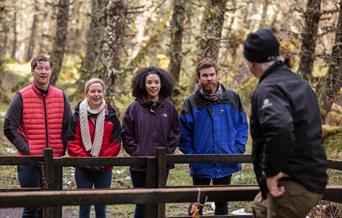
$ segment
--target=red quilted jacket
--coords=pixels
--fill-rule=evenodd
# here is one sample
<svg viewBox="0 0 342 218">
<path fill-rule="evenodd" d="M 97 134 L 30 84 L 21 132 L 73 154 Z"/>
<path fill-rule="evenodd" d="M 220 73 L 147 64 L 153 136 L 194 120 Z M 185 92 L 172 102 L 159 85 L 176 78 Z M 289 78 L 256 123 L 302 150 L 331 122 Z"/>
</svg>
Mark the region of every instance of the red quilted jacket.
<svg viewBox="0 0 342 218">
<path fill-rule="evenodd" d="M 53 155 L 56 157 L 61 157 L 64 153 L 64 147 L 62 143 L 62 135 L 61 137 L 64 109 L 64 97 L 62 91 L 50 85 L 47 95 L 42 93 L 33 85 L 29 85 L 19 91 L 22 97 L 23 103 L 22 122 L 20 125 L 18 130 L 27 141 L 29 145 L 30 155 L 43 155 L 43 149 L 48 147 L 53 149 Z"/>
</svg>

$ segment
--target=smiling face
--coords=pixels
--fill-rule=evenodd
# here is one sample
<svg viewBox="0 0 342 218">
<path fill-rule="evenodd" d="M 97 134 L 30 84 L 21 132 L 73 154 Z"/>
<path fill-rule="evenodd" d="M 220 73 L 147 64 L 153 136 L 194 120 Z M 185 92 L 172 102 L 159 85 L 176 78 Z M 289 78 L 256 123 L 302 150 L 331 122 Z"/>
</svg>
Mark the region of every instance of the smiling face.
<svg viewBox="0 0 342 218">
<path fill-rule="evenodd" d="M 216 71 L 214 67 L 209 67 L 211 68 L 204 68 L 200 70 L 199 71 L 199 81 L 202 87 L 206 93 L 210 94 L 214 94 L 217 88 L 218 82 L 217 75 Z"/>
<path fill-rule="evenodd" d="M 86 97 L 88 101 L 89 107 L 92 109 L 96 109 L 100 107 L 103 101 L 104 97 L 104 93 L 103 86 L 99 83 L 94 83 L 89 86 L 87 91 L 86 93 Z"/>
<path fill-rule="evenodd" d="M 147 98 L 151 100 L 155 101 L 159 99 L 159 94 L 161 86 L 161 84 L 160 77 L 156 74 L 148 74 L 145 81 L 145 86 L 147 93 Z"/>
<path fill-rule="evenodd" d="M 51 70 L 50 63 L 47 61 L 40 61 L 36 64 L 38 65 L 33 69 L 32 74 L 34 81 L 35 84 L 38 88 L 46 90 L 48 87 L 52 71 Z"/>
</svg>

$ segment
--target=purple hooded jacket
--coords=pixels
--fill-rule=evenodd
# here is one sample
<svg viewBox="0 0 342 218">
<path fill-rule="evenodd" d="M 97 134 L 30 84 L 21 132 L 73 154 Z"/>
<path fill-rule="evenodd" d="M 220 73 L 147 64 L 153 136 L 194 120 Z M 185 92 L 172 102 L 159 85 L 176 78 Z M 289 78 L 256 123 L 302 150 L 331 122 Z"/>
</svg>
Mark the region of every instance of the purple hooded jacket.
<svg viewBox="0 0 342 218">
<path fill-rule="evenodd" d="M 156 152 L 156 147 L 166 147 L 167 151 L 167 154 L 172 154 L 179 144 L 180 134 L 181 134 L 180 123 L 177 111 L 173 103 L 164 98 L 160 98 L 158 102 L 153 102 L 144 98 L 142 99 L 138 98 L 132 103 L 130 105 L 127 109 L 124 116 L 122 128 L 122 135 L 123 147 L 130 156 L 154 156 Z M 142 171 L 145 169 L 133 167 L 131 170 L 138 171 Z"/>
</svg>

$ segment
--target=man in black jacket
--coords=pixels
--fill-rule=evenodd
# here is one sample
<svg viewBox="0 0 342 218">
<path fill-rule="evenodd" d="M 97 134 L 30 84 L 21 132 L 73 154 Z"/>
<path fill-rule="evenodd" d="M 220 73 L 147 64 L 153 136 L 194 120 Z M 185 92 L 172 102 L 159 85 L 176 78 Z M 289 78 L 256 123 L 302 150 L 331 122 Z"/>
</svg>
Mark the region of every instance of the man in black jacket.
<svg viewBox="0 0 342 218">
<path fill-rule="evenodd" d="M 260 29 L 249 34 L 244 42 L 244 51 L 245 63 L 253 75 L 259 79 L 259 83 L 252 96 L 252 108 L 250 122 L 253 145 L 252 152 L 254 169 L 261 192 L 256 196 L 253 209 L 255 217 L 292 217 L 304 217 L 309 213 L 311 208 L 317 204 L 321 198 L 327 183 L 327 176 L 326 172 L 327 164 L 326 154 L 323 148 L 323 142 L 320 113 L 317 99 L 308 82 L 289 70 L 279 58 L 279 42 L 269 29 Z"/>
</svg>

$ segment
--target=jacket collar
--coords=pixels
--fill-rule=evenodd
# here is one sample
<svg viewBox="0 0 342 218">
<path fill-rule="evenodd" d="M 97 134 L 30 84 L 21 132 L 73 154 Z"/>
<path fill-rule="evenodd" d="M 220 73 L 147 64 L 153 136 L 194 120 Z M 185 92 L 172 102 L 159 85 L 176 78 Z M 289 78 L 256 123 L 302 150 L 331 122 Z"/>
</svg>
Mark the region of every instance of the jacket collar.
<svg viewBox="0 0 342 218">
<path fill-rule="evenodd" d="M 211 102 L 218 102 L 223 100 L 227 98 L 226 93 L 226 88 L 220 83 L 218 83 L 219 88 L 217 88 L 221 90 L 220 91 L 217 96 L 218 97 L 217 100 L 213 101 L 212 100 L 208 100 L 200 90 L 201 89 L 200 84 L 195 91 L 195 96 L 206 101 Z"/>
<path fill-rule="evenodd" d="M 284 64 L 282 61 L 279 60 L 277 61 L 266 70 L 262 75 L 259 80 L 259 85 L 263 79 L 264 79 L 269 75 L 277 71 L 275 70 L 281 67 L 285 65 Z"/>
<path fill-rule="evenodd" d="M 32 88 L 33 90 L 38 96 L 43 97 L 47 96 L 49 92 L 50 87 L 50 83 L 48 86 L 47 90 L 43 90 L 38 88 L 34 83 L 33 81 L 32 84 Z"/>
<path fill-rule="evenodd" d="M 145 107 L 151 110 L 152 109 L 153 111 L 160 107 L 162 107 L 165 102 L 165 98 L 164 98 L 160 96 L 158 101 L 155 102 L 148 99 L 144 96 L 140 98 L 135 99 L 137 100 L 136 101 Z"/>
</svg>

